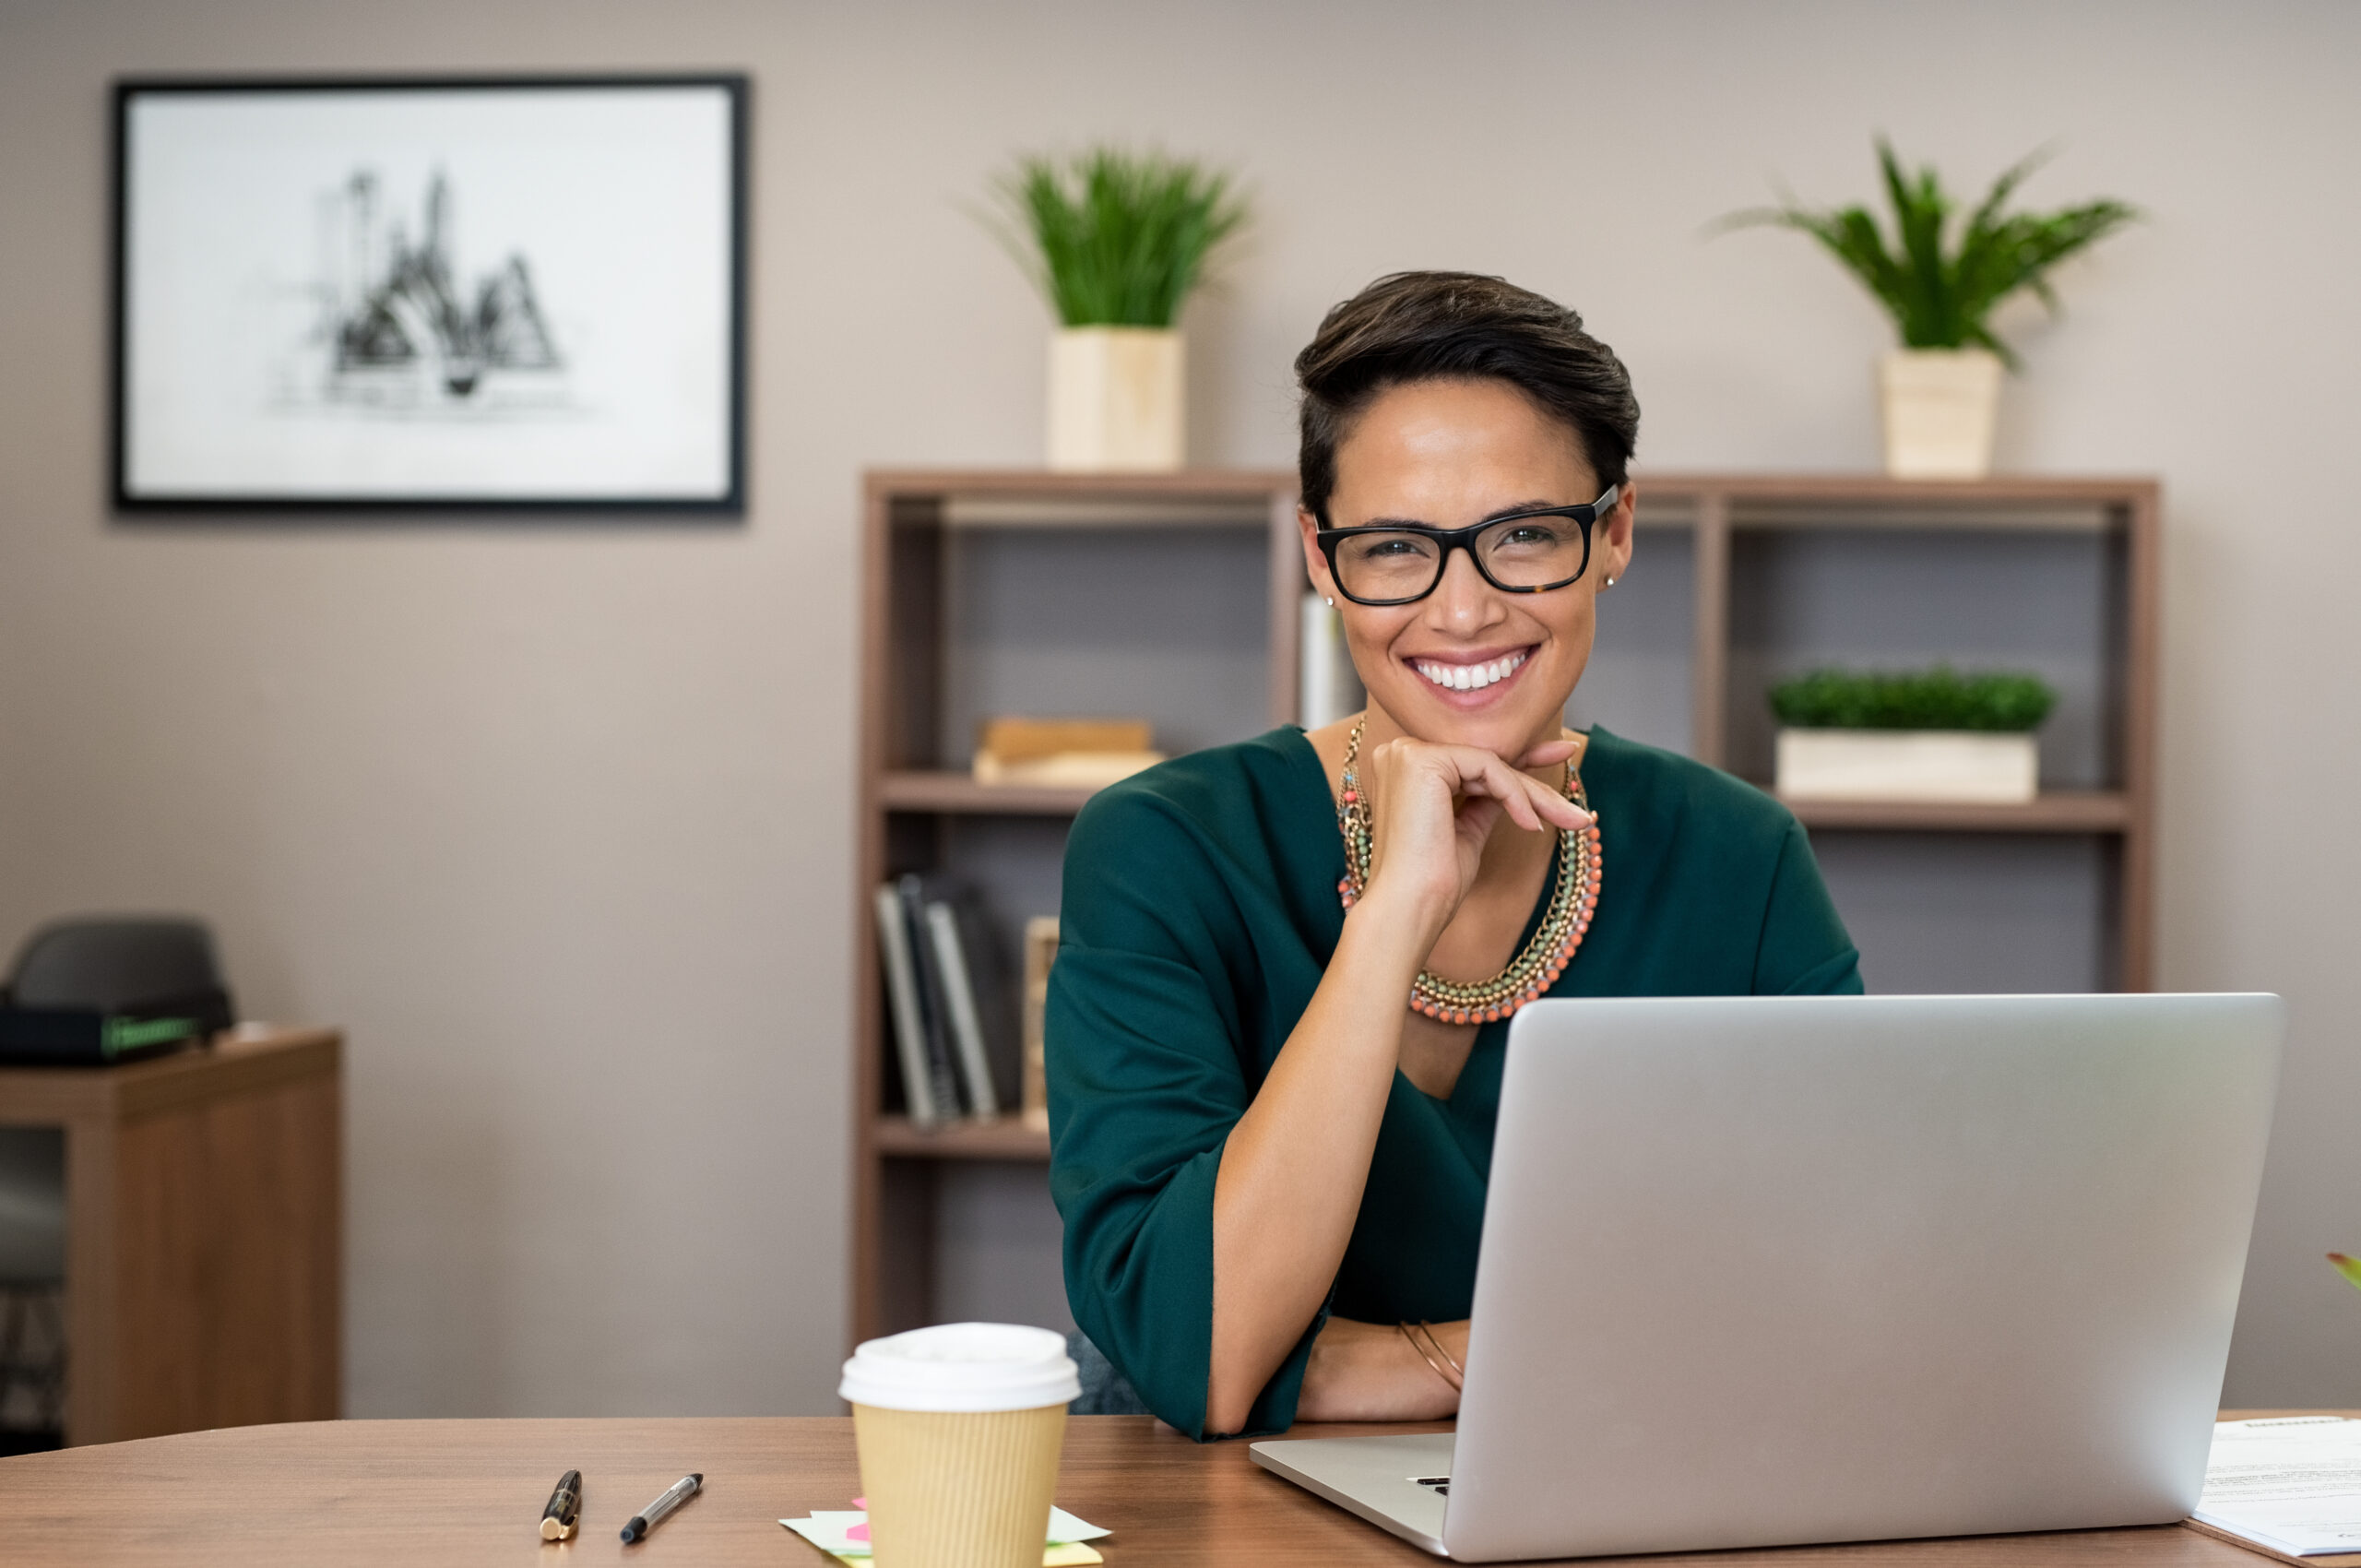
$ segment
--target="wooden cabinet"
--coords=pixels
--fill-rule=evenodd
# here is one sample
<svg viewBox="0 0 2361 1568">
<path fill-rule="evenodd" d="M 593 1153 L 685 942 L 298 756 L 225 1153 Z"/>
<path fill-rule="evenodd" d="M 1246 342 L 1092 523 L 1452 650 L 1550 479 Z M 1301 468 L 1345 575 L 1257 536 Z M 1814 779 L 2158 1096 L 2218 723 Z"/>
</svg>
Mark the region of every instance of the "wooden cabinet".
<svg viewBox="0 0 2361 1568">
<path fill-rule="evenodd" d="M 63 1128 L 66 1197 L 66 1442 L 77 1445 L 217 1427 L 334 1418 L 339 1414 L 341 1361 L 341 1036 L 328 1029 L 259 1030 L 251 1026 L 209 1046 L 110 1069 L 0 1067 L 0 1125 Z"/>
<path fill-rule="evenodd" d="M 2062 692 L 2045 737 L 2042 794 L 2023 806 L 1797 803 L 1875 991 L 2145 990 L 2152 982 L 2158 493 L 2151 480 L 2025 478 L 1934 483 L 1861 476 L 1641 473 L 1635 561 L 1600 607 L 1598 646 L 1568 719 L 1676 749 L 1769 787 L 1771 681 L 1818 663 L 2035 669 Z M 1055 912 L 1064 828 L 1088 790 L 979 786 L 967 772 L 975 723 L 992 712 L 1143 715 L 1169 751 L 1232 741 L 1294 719 L 1302 570 L 1289 473 L 1116 475 L 890 471 L 867 481 L 854 1040 L 852 1319 L 857 1338 L 969 1312 L 1053 1322 L 1059 1299 L 1054 1218 L 1020 1216 L 998 1234 L 964 1235 L 993 1200 L 1046 1209 L 1037 1175 L 1048 1139 L 1013 1122 L 919 1131 L 896 1112 L 870 897 L 877 882 L 904 871 L 954 869 L 984 882 L 1014 942 L 1025 916 Z M 1030 1280 L 1030 1296 L 951 1289 L 978 1246 L 1009 1253 L 994 1277 Z"/>
</svg>

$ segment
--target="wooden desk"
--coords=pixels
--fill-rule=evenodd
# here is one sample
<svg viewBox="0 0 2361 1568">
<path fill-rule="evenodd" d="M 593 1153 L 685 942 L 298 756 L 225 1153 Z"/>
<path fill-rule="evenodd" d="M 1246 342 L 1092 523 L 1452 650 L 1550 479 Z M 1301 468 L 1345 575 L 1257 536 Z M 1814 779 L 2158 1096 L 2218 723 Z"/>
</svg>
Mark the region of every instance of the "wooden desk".
<svg viewBox="0 0 2361 1568">
<path fill-rule="evenodd" d="M 66 1441 L 84 1444 L 237 1424 L 333 1419 L 339 1412 L 341 1302 L 340 1035 L 330 1029 L 257 1029 L 251 1025 L 209 1046 L 106 1069 L 0 1067 L 0 1124 L 63 1127 L 66 1137 Z"/>
<path fill-rule="evenodd" d="M 514 1564 L 544 1568 L 617 1562 L 836 1568 L 775 1521 L 849 1503 L 860 1489 L 850 1420 L 842 1418 L 362 1421 L 217 1431 L 0 1460 L 0 1553 L 13 1565 L 250 1565 L 337 1563 Z M 1252 1465 L 1242 1443 L 1199 1447 L 1140 1417 L 1085 1417 L 1069 1422 L 1058 1501 L 1113 1535 L 1098 1544 L 1111 1568 L 1431 1564 L 1437 1561 Z M 2138 1528 L 1626 1559 L 1651 1568 L 1905 1564 L 1912 1568 L 2086 1568 L 2130 1564 L 2258 1568 L 2269 1560 L 2178 1525 Z M 585 1472 L 582 1534 L 571 1544 L 543 1548 L 535 1531 L 555 1479 L 569 1467 Z M 705 1491 L 627 1552 L 617 1535 L 632 1513 L 691 1469 L 705 1473 Z M 1369 1428 L 1299 1427 L 1296 1435 L 1329 1435 Z"/>
</svg>

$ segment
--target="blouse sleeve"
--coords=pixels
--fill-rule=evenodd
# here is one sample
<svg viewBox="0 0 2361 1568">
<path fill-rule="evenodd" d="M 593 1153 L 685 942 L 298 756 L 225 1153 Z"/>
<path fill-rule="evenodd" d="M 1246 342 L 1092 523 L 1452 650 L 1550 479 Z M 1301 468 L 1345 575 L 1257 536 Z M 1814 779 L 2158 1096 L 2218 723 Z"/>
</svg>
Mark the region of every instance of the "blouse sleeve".
<svg viewBox="0 0 2361 1568">
<path fill-rule="evenodd" d="M 1858 969 L 1858 956 L 1820 873 L 1804 828 L 1791 820 L 1786 824 L 1777 853 L 1757 945 L 1752 989 L 1755 994 L 1858 994 L 1865 989 Z"/>
<path fill-rule="evenodd" d="M 1183 814 L 1145 790 L 1103 791 L 1077 818 L 1066 851 L 1059 954 L 1051 970 L 1045 1028 L 1053 1197 L 1064 1223 L 1063 1261 L 1068 1298 L 1075 1321 L 1160 1418 L 1202 1441 L 1211 1340 L 1214 1189 L 1222 1150 L 1262 1076 L 1243 1060 L 1240 990 L 1253 970 L 1246 891 L 1224 874 L 1223 855 Z M 1258 1433 L 1290 1425 L 1316 1321 L 1256 1402 L 1246 1430 Z"/>
</svg>

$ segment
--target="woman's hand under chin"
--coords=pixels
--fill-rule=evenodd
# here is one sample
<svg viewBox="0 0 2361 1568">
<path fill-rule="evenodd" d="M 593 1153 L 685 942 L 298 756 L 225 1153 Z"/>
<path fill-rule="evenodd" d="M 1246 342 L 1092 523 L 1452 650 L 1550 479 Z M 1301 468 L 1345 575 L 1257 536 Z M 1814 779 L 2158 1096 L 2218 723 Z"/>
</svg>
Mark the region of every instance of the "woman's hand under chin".
<svg viewBox="0 0 2361 1568">
<path fill-rule="evenodd" d="M 1365 763 L 1364 782 L 1370 791 L 1373 847 L 1368 898 L 1406 899 L 1428 927 L 1430 944 L 1447 924 L 1476 882 L 1487 842 L 1502 814 L 1526 831 L 1537 832 L 1548 826 L 1579 831 L 1593 819 L 1557 790 L 1522 770 L 1556 767 L 1581 748 L 1579 741 L 1557 740 L 1534 747 L 1513 765 L 1479 747 L 1434 743 L 1402 736 L 1373 748 Z"/>
<path fill-rule="evenodd" d="M 1298 1421 L 1394 1421 L 1447 1420 L 1457 1414 L 1459 1395 L 1394 1326 L 1332 1317 L 1313 1343 L 1297 1407 Z M 1435 1334 L 1451 1356 L 1465 1365 L 1467 1324 L 1462 1322 L 1435 1325 Z"/>
</svg>

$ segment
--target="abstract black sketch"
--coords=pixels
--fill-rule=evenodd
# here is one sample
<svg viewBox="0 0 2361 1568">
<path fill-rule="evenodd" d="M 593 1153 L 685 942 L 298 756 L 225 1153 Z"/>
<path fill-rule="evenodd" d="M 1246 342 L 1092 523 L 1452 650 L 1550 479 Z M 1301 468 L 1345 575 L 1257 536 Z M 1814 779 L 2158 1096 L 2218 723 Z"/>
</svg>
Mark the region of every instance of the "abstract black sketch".
<svg viewBox="0 0 2361 1568">
<path fill-rule="evenodd" d="M 476 282 L 471 301 L 464 293 L 452 256 L 453 199 L 451 182 L 441 169 L 433 172 L 425 193 L 420 239 L 413 244 L 403 219 L 381 213 L 380 177 L 362 167 L 323 202 L 321 276 L 314 286 L 321 309 L 310 340 L 328 351 L 321 395 L 331 401 L 378 405 L 415 401 L 428 386 L 461 406 L 477 398 L 490 371 L 560 372 L 565 366 L 539 300 L 528 257 L 516 252 Z"/>
<path fill-rule="evenodd" d="M 279 514 L 296 520 L 338 512 L 745 514 L 746 82 L 734 75 L 156 78 L 115 82 L 113 504 L 164 521 L 203 514 Z"/>
</svg>

